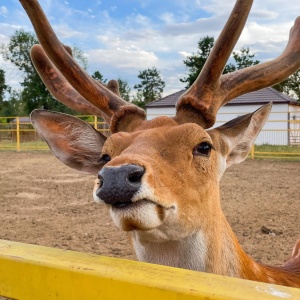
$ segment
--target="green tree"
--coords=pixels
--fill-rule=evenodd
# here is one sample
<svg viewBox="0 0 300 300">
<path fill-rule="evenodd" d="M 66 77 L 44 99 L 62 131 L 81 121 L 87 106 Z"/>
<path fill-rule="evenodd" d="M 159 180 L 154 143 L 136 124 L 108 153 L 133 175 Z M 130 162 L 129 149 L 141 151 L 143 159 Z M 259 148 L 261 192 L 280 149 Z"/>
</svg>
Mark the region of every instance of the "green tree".
<svg viewBox="0 0 300 300">
<path fill-rule="evenodd" d="M 2 45 L 0 52 L 4 59 L 14 64 L 23 74 L 23 81 L 20 83 L 22 87 L 20 98 L 24 103 L 26 114 L 30 113 L 34 108 L 44 108 L 70 113 L 75 113 L 63 105 L 52 97 L 37 73 L 30 58 L 30 50 L 33 45 L 38 43 L 36 36 L 30 32 L 27 32 L 22 29 L 16 31 L 11 37 L 8 45 Z M 75 52 L 72 48 L 74 58 L 78 55 L 83 58 L 79 49 L 75 47 Z"/>
<path fill-rule="evenodd" d="M 73 55 L 73 56 L 83 69 L 86 70 L 88 69 L 88 60 L 82 49 L 81 49 L 77 46 L 73 46 L 71 47 Z"/>
<path fill-rule="evenodd" d="M 154 67 L 150 69 L 149 68 L 143 71 L 140 71 L 138 77 L 141 81 L 139 84 L 134 85 L 134 89 L 137 89 L 138 93 L 137 95 L 142 97 L 142 101 L 138 101 L 143 103 L 139 105 L 141 105 L 142 106 L 157 99 L 161 98 L 162 93 L 165 86 L 165 82 L 162 79 L 159 71 Z"/>
<path fill-rule="evenodd" d="M 298 102 L 300 102 L 300 69 L 283 81 L 273 87 L 279 91 L 283 93 L 296 99 L 297 99 Z"/>
<path fill-rule="evenodd" d="M 214 37 L 206 36 L 199 40 L 198 45 L 198 52 L 189 56 L 184 61 L 185 66 L 187 67 L 189 72 L 187 77 L 179 80 L 182 82 L 188 83 L 187 84 L 186 88 L 190 87 L 196 79 L 201 71 L 209 55 L 211 50 L 215 43 Z M 233 52 L 233 58 L 235 63 L 227 63 L 224 69 L 223 74 L 229 73 L 249 66 L 258 64 L 259 61 L 253 59 L 256 54 L 250 54 L 250 50 L 247 46 L 246 48 L 241 48 L 240 52 Z"/>
<path fill-rule="evenodd" d="M 9 91 L 9 87 L 10 86 L 6 85 L 5 72 L 4 70 L 0 69 L 0 107 L 3 104 L 5 96 L 5 92 L 8 91 Z"/>
<path fill-rule="evenodd" d="M 204 65 L 206 61 L 215 42 L 214 37 L 208 36 L 204 36 L 206 37 L 201 38 L 198 43 L 198 49 L 197 53 L 187 57 L 184 61 L 185 66 L 187 67 L 189 72 L 186 78 L 180 79 L 181 82 L 187 83 L 187 88 L 191 86 L 198 76 Z"/>
<path fill-rule="evenodd" d="M 21 92 L 16 91 L 11 89 L 10 91 L 8 100 L 3 102 L 0 106 L 0 116 L 22 116 L 27 114 L 27 111 L 21 99 Z"/>
<path fill-rule="evenodd" d="M 131 101 L 133 104 L 142 108 L 144 108 L 145 104 L 145 102 L 143 100 L 143 96 L 141 91 L 137 91 L 137 92 L 133 97 L 132 101 Z"/>
<path fill-rule="evenodd" d="M 236 64 L 235 69 L 238 70 L 254 65 L 258 64 L 260 62 L 257 60 L 253 60 L 255 56 L 255 54 L 250 54 L 250 50 L 249 47 L 242 47 L 240 51 L 240 53 L 236 52 L 233 52 L 233 57 L 235 61 Z"/>
<path fill-rule="evenodd" d="M 103 83 L 106 83 L 107 81 L 108 80 L 103 78 L 105 77 L 98 71 L 96 71 L 92 74 L 92 78 L 94 78 L 94 79 Z"/>
<path fill-rule="evenodd" d="M 129 102 L 130 100 L 130 94 L 131 90 L 128 84 L 128 82 L 119 78 L 117 81 L 118 81 L 119 85 L 120 96 L 125 100 Z"/>
</svg>

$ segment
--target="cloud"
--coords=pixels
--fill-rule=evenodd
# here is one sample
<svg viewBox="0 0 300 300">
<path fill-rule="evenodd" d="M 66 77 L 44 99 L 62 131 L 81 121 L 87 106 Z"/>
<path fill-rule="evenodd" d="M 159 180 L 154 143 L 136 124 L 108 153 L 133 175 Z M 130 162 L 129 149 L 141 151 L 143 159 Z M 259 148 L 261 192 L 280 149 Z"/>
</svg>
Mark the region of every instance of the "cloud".
<svg viewBox="0 0 300 300">
<path fill-rule="evenodd" d="M 93 66 L 97 65 L 102 66 L 107 65 L 115 68 L 137 70 L 148 68 L 155 66 L 158 60 L 157 56 L 153 52 L 149 52 L 133 47 L 131 48 L 124 48 L 106 49 L 102 49 L 88 50 L 87 53 L 89 61 Z"/>
<path fill-rule="evenodd" d="M 18 69 L 18 68 L 11 63 L 7 61 L 3 60 L 2 56 L 0 56 L 0 69 L 4 70 L 5 72 L 5 76 L 6 84 L 15 89 L 19 89 L 20 87 L 20 82 L 23 81 L 23 75 Z M 0 36 L 1 38 L 1 34 Z"/>
<path fill-rule="evenodd" d="M 0 15 L 6 17 L 7 16 L 9 11 L 8 10 L 6 6 L 1 6 L 0 9 Z"/>
<path fill-rule="evenodd" d="M 167 24 L 171 24 L 176 22 L 174 13 L 170 12 L 165 12 L 159 16 L 159 19 L 165 23 Z"/>
<path fill-rule="evenodd" d="M 251 12 L 251 14 L 252 18 L 256 18 L 261 20 L 264 19 L 274 19 L 278 17 L 278 13 L 273 11 L 263 10 L 255 10 Z"/>
<path fill-rule="evenodd" d="M 54 25 L 53 28 L 55 32 L 60 39 L 69 39 L 73 38 L 78 39 L 84 39 L 88 36 L 87 33 L 85 33 L 81 31 L 70 28 L 67 24 L 61 24 L 59 25 Z"/>
</svg>

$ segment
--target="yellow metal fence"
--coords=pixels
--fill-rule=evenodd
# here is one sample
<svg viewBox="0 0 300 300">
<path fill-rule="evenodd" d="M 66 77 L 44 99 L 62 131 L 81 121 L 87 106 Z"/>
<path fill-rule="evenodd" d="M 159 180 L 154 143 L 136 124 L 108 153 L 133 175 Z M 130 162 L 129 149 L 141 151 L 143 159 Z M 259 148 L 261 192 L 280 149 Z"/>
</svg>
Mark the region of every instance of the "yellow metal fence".
<svg viewBox="0 0 300 300">
<path fill-rule="evenodd" d="M 273 129 L 275 130 L 266 129 L 262 131 L 258 139 L 259 144 L 254 146 L 253 147 L 250 155 L 252 159 L 257 158 L 276 158 L 300 160 L 300 120 L 295 120 L 297 121 L 290 120 L 291 124 L 289 125 L 289 129 L 283 130 Z M 28 117 L 0 117 L 0 150 L 12 150 L 16 151 L 33 150 L 48 150 L 48 147 L 44 141 L 38 136 L 31 123 Z M 91 124 L 95 128 L 105 134 L 109 134 L 108 125 L 101 119 L 95 116 L 77 116 Z M 268 139 L 274 135 L 274 140 L 286 140 L 288 144 L 284 146 L 268 145 L 261 145 L 265 135 L 268 135 Z"/>
<path fill-rule="evenodd" d="M 95 300 L 99 299 L 112 300 L 119 300 L 123 299 L 134 300 L 140 299 L 147 300 L 190 300 L 195 299 L 226 300 L 248 300 L 259 299 L 263 300 L 280 299 L 300 299 L 300 289 L 291 288 L 210 274 L 120 259 L 112 258 L 77 252 L 0 240 L 0 295 L 14 299 L 27 300 Z"/>
<path fill-rule="evenodd" d="M 32 125 L 30 121 L 29 117 L 0 117 L 0 150 L 14 150 L 18 151 L 29 150 L 47 150 L 49 149 L 47 145 L 38 135 Z M 107 134 L 109 131 L 107 124 L 99 118 L 95 116 L 86 116 L 82 115 L 77 117 L 86 121 L 90 124 L 96 129 L 105 134 Z"/>
</svg>

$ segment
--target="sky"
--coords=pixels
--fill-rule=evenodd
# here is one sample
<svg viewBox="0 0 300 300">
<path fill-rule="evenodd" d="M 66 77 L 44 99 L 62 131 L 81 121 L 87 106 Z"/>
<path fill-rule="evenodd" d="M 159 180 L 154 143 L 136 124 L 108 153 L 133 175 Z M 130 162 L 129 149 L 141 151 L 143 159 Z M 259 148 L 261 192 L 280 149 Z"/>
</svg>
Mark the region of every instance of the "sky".
<svg viewBox="0 0 300 300">
<path fill-rule="evenodd" d="M 184 84 L 179 79 L 187 76 L 187 70 L 183 62 L 186 57 L 196 52 L 199 39 L 207 35 L 217 38 L 225 23 L 234 5 L 235 0 L 122 0 L 39 0 L 41 5 L 60 40 L 67 45 L 80 47 L 87 57 L 89 66 L 87 71 L 91 74 L 98 70 L 108 79 L 115 79 L 120 78 L 127 81 L 131 88 L 139 82 L 138 76 L 139 72 L 148 68 L 156 67 L 160 71 L 162 78 L 166 83 L 164 95 L 170 94 L 184 88 Z M 245 27 L 234 51 L 237 51 L 243 47 L 249 47 L 255 58 L 262 62 L 277 57 L 284 49 L 288 39 L 289 31 L 300 12 L 300 1 L 264 0 L 255 0 Z M 0 0 L 0 44 L 7 44 L 16 30 L 21 29 L 33 32 L 31 24 L 24 10 L 18 0 Z M 0 57 L 0 67 L 6 71 L 6 78 L 7 84 L 13 87 L 17 87 L 22 79 L 21 75 L 15 68 Z"/>
</svg>

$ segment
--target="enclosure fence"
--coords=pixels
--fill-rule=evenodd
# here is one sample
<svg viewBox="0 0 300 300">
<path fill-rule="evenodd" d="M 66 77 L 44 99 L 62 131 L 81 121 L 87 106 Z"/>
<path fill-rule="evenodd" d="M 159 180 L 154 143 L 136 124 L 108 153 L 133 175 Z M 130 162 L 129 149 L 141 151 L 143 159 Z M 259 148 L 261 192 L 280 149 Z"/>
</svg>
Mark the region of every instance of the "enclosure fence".
<svg viewBox="0 0 300 300">
<path fill-rule="evenodd" d="M 49 150 L 47 145 L 38 135 L 31 123 L 29 117 L 0 117 L 0 150 L 14 150 L 18 151 L 29 150 Z M 81 115 L 77 117 L 85 121 L 90 124 L 96 129 L 101 132 L 105 135 L 109 135 L 109 131 L 107 123 L 103 121 L 103 120 L 96 116 L 91 116 Z"/>
<path fill-rule="evenodd" d="M 252 159 L 259 158 L 279 158 L 300 160 L 300 116 L 289 120 L 269 120 L 267 124 L 261 132 L 256 140 L 256 144 L 252 148 L 250 156 Z M 0 150 L 11 150 L 15 151 L 36 150 L 49 150 L 47 145 L 37 134 L 30 121 L 29 117 L 0 117 Z M 109 129 L 107 124 L 101 119 L 95 116 L 76 116 L 86 121 L 91 124 L 94 128 L 106 135 L 109 135 Z M 224 118 L 226 119 L 226 114 L 224 114 Z"/>
<path fill-rule="evenodd" d="M 264 300 L 275 299 L 300 299 L 300 289 L 284 287 L 272 284 L 268 284 L 228 277 L 175 268 L 89 254 L 15 242 L 0 240 L 0 296 L 23 300 L 94 300 L 98 299 L 113 300 L 129 299 L 134 300 L 140 299 L 147 300 L 173 300 L 177 299 L 186 300 L 198 299 L 223 300 L 247 300 L 260 299 Z"/>
</svg>

